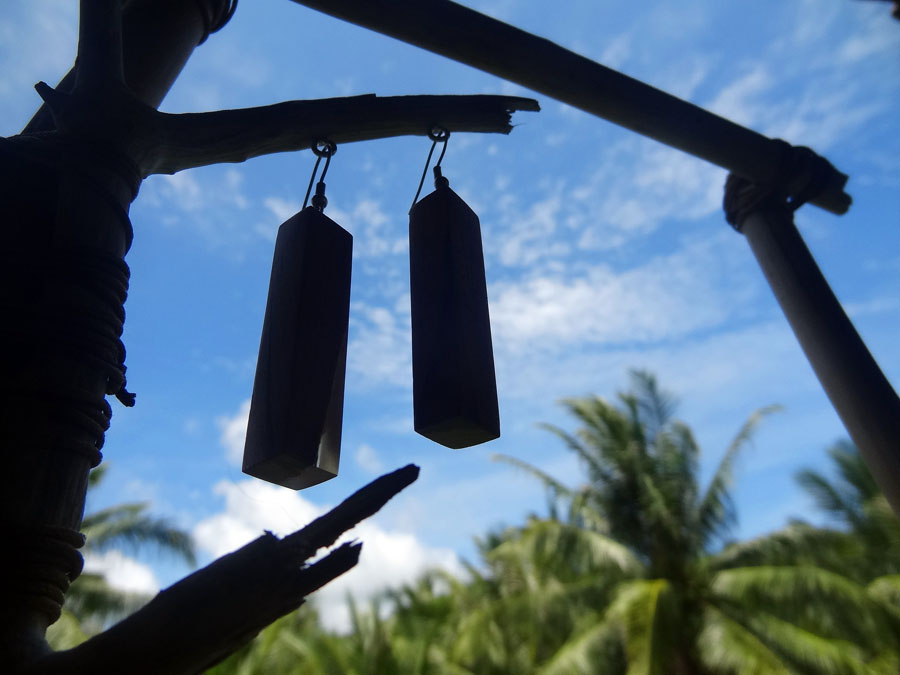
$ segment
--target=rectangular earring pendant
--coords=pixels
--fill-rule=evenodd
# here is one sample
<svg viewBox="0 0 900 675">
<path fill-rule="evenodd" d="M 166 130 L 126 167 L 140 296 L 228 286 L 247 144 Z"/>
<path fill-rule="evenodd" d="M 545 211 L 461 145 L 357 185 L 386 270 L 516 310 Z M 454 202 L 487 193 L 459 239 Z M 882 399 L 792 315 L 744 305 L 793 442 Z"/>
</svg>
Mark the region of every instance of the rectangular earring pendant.
<svg viewBox="0 0 900 675">
<path fill-rule="evenodd" d="M 500 434 L 498 404 L 480 225 L 478 217 L 454 191 L 444 184 L 414 205 L 410 212 L 410 274 L 414 416 L 414 430 L 430 440 L 451 448 L 464 448 L 498 438 Z"/>
<path fill-rule="evenodd" d="M 352 235 L 314 207 L 308 207 L 282 224 L 278 231 L 244 450 L 243 473 L 293 489 L 305 488 L 335 477 L 339 467 L 351 279 Z"/>
</svg>

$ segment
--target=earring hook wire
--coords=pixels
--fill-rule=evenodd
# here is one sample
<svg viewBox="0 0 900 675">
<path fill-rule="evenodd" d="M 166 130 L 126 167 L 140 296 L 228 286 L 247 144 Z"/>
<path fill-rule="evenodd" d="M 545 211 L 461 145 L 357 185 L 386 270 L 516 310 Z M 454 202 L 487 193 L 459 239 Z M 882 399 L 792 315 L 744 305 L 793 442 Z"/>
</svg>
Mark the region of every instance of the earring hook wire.
<svg viewBox="0 0 900 675">
<path fill-rule="evenodd" d="M 322 174 L 319 180 L 319 184 L 324 184 L 324 179 L 330 165 L 331 157 L 335 154 L 337 149 L 335 143 L 326 139 L 322 139 L 315 142 L 311 148 L 317 158 L 312 173 L 301 210 L 306 208 L 312 189 L 313 184 L 322 158 L 325 157 L 326 161 Z"/>
<path fill-rule="evenodd" d="M 438 142 L 442 143 L 443 147 L 436 164 L 435 168 L 440 166 L 447 149 L 447 144 L 451 133 L 446 128 L 435 126 L 428 132 L 428 136 L 433 142 L 428 154 L 421 178 L 415 196 L 411 205 L 410 210 L 415 206 L 421 192 L 434 151 Z"/>
</svg>

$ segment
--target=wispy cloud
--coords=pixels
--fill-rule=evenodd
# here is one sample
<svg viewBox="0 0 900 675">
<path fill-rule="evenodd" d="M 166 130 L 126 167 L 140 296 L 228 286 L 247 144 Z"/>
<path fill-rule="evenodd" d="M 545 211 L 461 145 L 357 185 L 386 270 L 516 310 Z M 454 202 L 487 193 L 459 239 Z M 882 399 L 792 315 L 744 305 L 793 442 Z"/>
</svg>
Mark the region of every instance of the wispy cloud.
<svg viewBox="0 0 900 675">
<path fill-rule="evenodd" d="M 42 80 L 53 86 L 74 63 L 77 37 L 77 3 L 43 2 L 39 3 L 5 2 L 0 20 L 0 63 L 6 64 L 0 71 L 0 135 L 18 134 L 42 102 L 32 88 L 35 82 Z"/>
<path fill-rule="evenodd" d="M 348 387 L 381 385 L 411 387 L 411 347 L 408 310 L 405 316 L 395 309 L 358 302 L 352 302 L 350 318 L 351 334 L 348 349 Z"/>
<path fill-rule="evenodd" d="M 160 589 L 160 584 L 152 568 L 145 564 L 125 555 L 116 549 L 100 553 L 85 553 L 85 572 L 103 575 L 110 586 L 120 591 L 150 595 L 156 594 Z"/>
<path fill-rule="evenodd" d="M 234 466 L 241 466 L 246 435 L 251 401 L 247 399 L 241 403 L 240 408 L 232 415 L 221 416 L 216 420 L 220 433 L 219 441 L 225 452 L 225 456 L 228 463 Z"/>
<path fill-rule="evenodd" d="M 329 207 L 328 215 L 354 235 L 353 257 L 377 257 L 385 255 L 405 253 L 408 246 L 406 232 L 398 232 L 378 201 L 364 198 L 359 200 L 348 210 L 343 210 L 337 207 Z"/>
<path fill-rule="evenodd" d="M 502 194 L 494 201 L 480 205 L 484 234 L 485 255 L 489 264 L 494 261 L 511 270 L 518 268 L 531 272 L 569 267 L 578 254 L 622 249 L 631 243 L 642 240 L 666 220 L 697 221 L 720 209 L 725 175 L 723 170 L 647 139 L 630 137 L 600 148 L 586 175 L 571 178 L 554 177 L 538 181 L 527 189 L 518 184 L 512 190 L 501 174 L 495 181 L 495 189 Z"/>
<path fill-rule="evenodd" d="M 720 247 L 721 237 L 710 241 L 695 241 L 676 253 L 656 257 L 638 266 L 618 272 L 607 266 L 597 265 L 581 275 L 534 276 L 518 282 L 499 282 L 491 290 L 492 302 L 490 308 L 495 339 L 498 344 L 517 351 L 538 348 L 550 349 L 567 348 L 573 344 L 605 344 L 650 343 L 686 336 L 697 330 L 715 328 L 731 317 L 734 298 L 729 299 L 721 280 L 730 278 L 728 256 L 735 253 L 734 247 Z M 727 287 L 739 293 L 732 277 Z"/>
<path fill-rule="evenodd" d="M 501 215 L 500 226 L 503 230 L 503 235 L 494 238 L 500 242 L 497 252 L 500 261 L 503 265 L 518 267 L 530 266 L 544 258 L 557 258 L 570 252 L 570 247 L 557 236 L 557 228 L 563 217 L 563 196 L 552 190 L 550 194 L 527 205 L 521 205 L 513 192 L 507 192 L 502 196 L 497 205 Z"/>
<path fill-rule="evenodd" d="M 250 203 L 242 191 L 243 175 L 237 168 L 226 168 L 211 180 L 204 173 L 205 179 L 198 178 L 198 173 L 189 170 L 170 175 L 162 175 L 147 188 L 143 196 L 145 201 L 157 207 L 173 208 L 188 213 L 214 208 L 231 208 L 246 209 Z"/>
<path fill-rule="evenodd" d="M 353 258 L 371 258 L 406 253 L 408 246 L 406 233 L 400 231 L 384 211 L 380 202 L 362 197 L 347 210 L 330 203 L 325 214 L 353 235 Z M 285 221 L 300 211 L 302 205 L 299 201 L 271 195 L 263 198 L 263 204 L 279 221 Z M 259 225 L 257 231 L 264 237 L 274 240 L 277 230 L 277 223 Z"/>
<path fill-rule="evenodd" d="M 375 475 L 384 471 L 384 465 L 377 451 L 369 444 L 363 443 L 357 449 L 354 458 L 358 466 L 364 470 L 367 474 Z"/>
</svg>

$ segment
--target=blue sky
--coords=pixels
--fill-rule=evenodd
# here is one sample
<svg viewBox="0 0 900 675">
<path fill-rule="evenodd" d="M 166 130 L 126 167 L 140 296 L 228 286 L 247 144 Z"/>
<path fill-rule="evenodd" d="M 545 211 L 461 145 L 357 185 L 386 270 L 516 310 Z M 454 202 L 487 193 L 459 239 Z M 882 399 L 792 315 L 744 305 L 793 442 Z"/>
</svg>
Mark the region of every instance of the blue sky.
<svg viewBox="0 0 900 675">
<path fill-rule="evenodd" d="M 457 556 L 474 557 L 472 537 L 545 508 L 543 490 L 527 477 L 489 460 L 498 451 L 530 461 L 572 485 L 581 480 L 576 462 L 536 422 L 570 423 L 556 401 L 563 397 L 595 393 L 607 397 L 627 384 L 628 368 L 647 368 L 682 399 L 679 416 L 693 427 L 702 446 L 706 477 L 747 415 L 757 407 L 780 402 L 786 410 L 768 420 L 739 464 L 735 491 L 742 537 L 778 528 L 791 516 L 812 517 L 809 504 L 792 481 L 798 467 L 826 467 L 824 449 L 846 434 L 811 372 L 743 239 L 725 224 L 720 205 L 725 172 L 513 84 L 282 0 L 243 1 L 230 25 L 199 48 L 161 108 L 178 113 L 352 94 L 497 93 L 535 96 L 544 110 L 517 114 L 511 136 L 454 134 L 444 161 L 444 174 L 481 218 L 500 402 L 502 438 L 485 446 L 454 452 L 417 436 L 412 429 L 406 216 L 430 143 L 421 137 L 342 145 L 328 170 L 328 215 L 354 234 L 354 262 L 342 463 L 339 478 L 297 494 L 241 475 L 239 459 L 277 226 L 298 209 L 314 161 L 311 152 L 285 154 L 147 179 L 131 211 L 135 231 L 125 337 L 135 409 L 117 406 L 104 452 L 110 477 L 88 508 L 142 498 L 197 536 L 205 562 L 268 530 L 294 529 L 380 472 L 414 461 L 423 467 L 421 479 L 358 533 L 366 543 L 361 566 L 319 600 L 333 625 L 340 625 L 342 594 L 408 580 L 430 564 L 459 569 Z M 841 218 L 808 206 L 797 213 L 797 225 L 888 378 L 900 383 L 900 360 L 895 337 L 900 322 L 900 28 L 884 3 L 834 1 L 630 3 L 468 0 L 467 4 L 765 133 L 816 149 L 851 177 L 852 210 Z M 7 0 L 0 8 L 0 134 L 17 133 L 38 105 L 34 81 L 56 82 L 71 64 L 75 49 L 75 0 Z M 169 584 L 187 571 L 176 564 L 123 552 L 87 561 L 125 586 L 148 589 Z"/>
</svg>

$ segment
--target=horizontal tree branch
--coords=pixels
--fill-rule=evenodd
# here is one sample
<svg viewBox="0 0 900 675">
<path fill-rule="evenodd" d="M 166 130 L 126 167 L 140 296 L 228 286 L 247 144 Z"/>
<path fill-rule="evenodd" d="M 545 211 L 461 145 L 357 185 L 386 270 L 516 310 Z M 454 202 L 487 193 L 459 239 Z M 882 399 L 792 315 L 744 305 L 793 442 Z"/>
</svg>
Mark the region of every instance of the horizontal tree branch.
<svg viewBox="0 0 900 675">
<path fill-rule="evenodd" d="M 538 101 L 522 97 L 482 95 L 456 96 L 413 96 L 379 97 L 371 95 L 308 101 L 292 101 L 261 107 L 200 113 L 170 114 L 154 112 L 147 122 L 149 128 L 140 133 L 141 143 L 132 153 L 143 175 L 172 173 L 189 168 L 225 162 L 239 162 L 264 154 L 305 149 L 325 137 L 337 144 L 406 135 L 425 135 L 436 124 L 452 132 L 510 133 L 512 126 L 510 120 L 512 111 L 539 111 Z"/>
<path fill-rule="evenodd" d="M 419 468 L 409 465 L 371 482 L 325 515 L 296 533 L 280 539 L 268 532 L 244 547 L 219 559 L 158 594 L 149 604 L 117 625 L 71 650 L 51 654 L 34 663 L 26 672 L 30 675 L 60 675 L 71 673 L 150 675 L 193 675 L 204 671 L 248 642 L 263 628 L 279 617 L 296 609 L 306 596 L 353 567 L 358 561 L 361 544 L 347 542 L 310 566 L 304 562 L 319 549 L 331 544 L 361 520 L 378 511 L 388 500 L 417 479 Z"/>
</svg>

